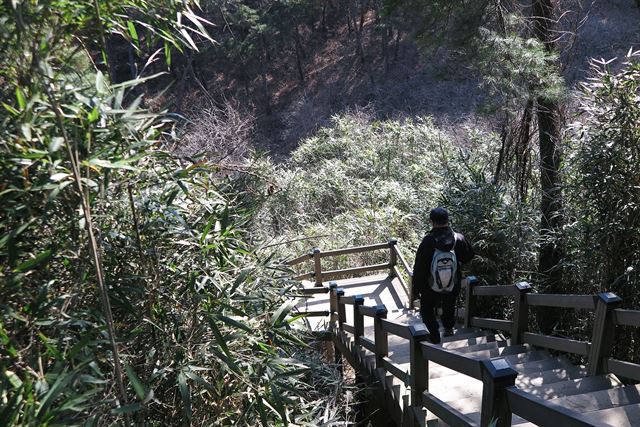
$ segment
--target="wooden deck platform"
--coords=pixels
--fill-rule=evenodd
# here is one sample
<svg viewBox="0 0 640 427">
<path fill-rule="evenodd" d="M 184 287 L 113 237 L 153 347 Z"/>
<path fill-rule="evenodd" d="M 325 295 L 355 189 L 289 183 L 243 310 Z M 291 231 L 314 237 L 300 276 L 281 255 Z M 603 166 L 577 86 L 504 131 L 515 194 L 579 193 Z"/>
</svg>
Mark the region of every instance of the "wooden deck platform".
<svg viewBox="0 0 640 427">
<path fill-rule="evenodd" d="M 343 289 L 346 295 L 361 295 L 364 299 L 364 305 L 368 306 L 385 305 L 389 313 L 388 318 L 398 318 L 411 312 L 408 308 L 408 296 L 397 278 L 392 278 L 387 275 L 377 275 L 360 278 L 354 278 L 334 281 L 338 287 Z M 330 312 L 330 297 L 328 293 L 311 295 L 306 298 L 301 298 L 295 309 L 301 312 Z M 329 329 L 329 317 L 315 316 L 306 318 L 311 331 L 321 331 Z M 365 327 L 373 329 L 373 319 L 365 317 Z M 314 283 L 303 280 L 302 285 L 307 289 L 316 287 Z M 347 323 L 353 324 L 353 312 L 347 312 Z M 329 282 L 324 284 L 328 286 Z"/>
</svg>

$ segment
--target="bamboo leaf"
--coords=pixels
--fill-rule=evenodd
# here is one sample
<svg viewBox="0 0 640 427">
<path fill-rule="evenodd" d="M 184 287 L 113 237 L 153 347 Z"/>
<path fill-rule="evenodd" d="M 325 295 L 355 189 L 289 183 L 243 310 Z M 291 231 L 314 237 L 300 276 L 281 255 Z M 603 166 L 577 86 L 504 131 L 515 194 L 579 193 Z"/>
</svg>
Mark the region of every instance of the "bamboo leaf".
<svg viewBox="0 0 640 427">
<path fill-rule="evenodd" d="M 125 364 L 125 370 L 139 399 L 144 400 L 147 393 L 145 389 L 140 380 L 133 369 L 129 364 Z"/>
<path fill-rule="evenodd" d="M 64 138 L 60 137 L 53 137 L 50 142 L 48 146 L 48 150 L 50 154 L 52 154 L 59 150 L 63 145 L 64 143 Z"/>
<path fill-rule="evenodd" d="M 139 40 L 138 35 L 133 22 L 131 21 L 127 21 L 127 25 L 129 32 L 130 35 L 136 46 L 137 47 L 139 48 Z"/>
<path fill-rule="evenodd" d="M 231 326 L 236 328 L 241 329 L 247 332 L 252 332 L 252 329 L 247 325 L 239 321 L 233 319 L 226 316 L 220 315 L 218 315 L 217 318 L 227 324 Z"/>
<path fill-rule="evenodd" d="M 282 323 L 282 322 L 289 312 L 295 305 L 297 301 L 286 301 L 273 313 L 271 320 L 271 325 L 278 325 Z"/>
<path fill-rule="evenodd" d="M 16 99 L 20 110 L 25 110 L 27 105 L 26 98 L 24 93 L 20 87 L 16 87 Z"/>
<path fill-rule="evenodd" d="M 49 249 L 38 254 L 37 256 L 22 263 L 15 268 L 14 272 L 23 272 L 31 269 L 49 260 L 53 252 Z"/>
<path fill-rule="evenodd" d="M 107 88 L 106 87 L 104 75 L 101 71 L 98 70 L 96 74 L 95 82 L 95 86 L 98 93 L 101 94 L 106 93 Z"/>
<path fill-rule="evenodd" d="M 192 411 L 190 390 L 189 389 L 186 382 L 186 378 L 184 373 L 181 371 L 178 375 L 178 379 L 179 389 L 183 404 L 183 408 L 186 419 L 190 422 L 192 417 Z"/>
<path fill-rule="evenodd" d="M 184 372 L 185 376 L 199 384 L 208 390 L 212 392 L 216 392 L 215 387 L 214 387 L 209 383 L 199 376 L 192 372 L 186 371 Z"/>
<path fill-rule="evenodd" d="M 142 405 L 140 402 L 138 402 L 130 404 L 111 410 L 111 414 L 114 415 L 120 415 L 133 413 L 139 411 L 142 407 Z"/>
</svg>

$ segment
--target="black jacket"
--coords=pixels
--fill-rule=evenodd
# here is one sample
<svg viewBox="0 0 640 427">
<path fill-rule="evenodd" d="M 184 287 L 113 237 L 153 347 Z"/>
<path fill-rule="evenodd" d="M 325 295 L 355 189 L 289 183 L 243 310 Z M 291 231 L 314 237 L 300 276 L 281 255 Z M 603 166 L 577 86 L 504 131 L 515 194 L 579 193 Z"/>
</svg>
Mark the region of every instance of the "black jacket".
<svg viewBox="0 0 640 427">
<path fill-rule="evenodd" d="M 418 296 L 426 290 L 430 288 L 428 279 L 431 274 L 431 262 L 436 248 L 445 251 L 450 251 L 453 246 L 455 235 L 455 252 L 458 263 L 458 272 L 460 269 L 461 264 L 471 261 L 475 254 L 471 245 L 461 233 L 456 233 L 449 227 L 439 227 L 431 230 L 423 239 L 418 248 L 415 259 L 412 282 L 415 295 Z M 455 285 L 459 288 L 459 283 Z"/>
</svg>

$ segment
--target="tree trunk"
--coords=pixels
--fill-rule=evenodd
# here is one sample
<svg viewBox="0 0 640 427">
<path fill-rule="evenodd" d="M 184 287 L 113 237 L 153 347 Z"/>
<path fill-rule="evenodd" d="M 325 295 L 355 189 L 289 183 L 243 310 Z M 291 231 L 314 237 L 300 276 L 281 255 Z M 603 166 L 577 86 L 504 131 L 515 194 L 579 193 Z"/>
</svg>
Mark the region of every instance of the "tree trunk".
<svg viewBox="0 0 640 427">
<path fill-rule="evenodd" d="M 564 246 L 561 236 L 563 221 L 563 210 L 560 169 L 561 157 L 559 147 L 561 139 L 562 125 L 560 105 L 556 100 L 540 97 L 536 100 L 537 108 L 540 159 L 540 172 L 542 199 L 541 204 L 541 222 L 540 226 L 541 244 L 538 270 L 543 282 L 542 292 L 551 293 L 562 293 L 562 271 L 561 262 Z M 555 50 L 553 27 L 555 20 L 552 0 L 536 0 L 533 5 L 533 27 L 535 35 L 545 46 L 548 51 Z M 542 333 L 550 333 L 559 319 L 559 313 L 551 308 L 540 312 L 538 323 Z"/>
<path fill-rule="evenodd" d="M 263 42 L 263 57 L 260 61 L 259 67 L 260 69 L 261 83 L 266 114 L 269 115 L 272 113 L 270 102 L 270 97 L 268 89 L 267 72 L 267 65 L 269 61 L 269 58 L 267 50 L 267 46 L 263 36 L 262 40 Z"/>
<path fill-rule="evenodd" d="M 360 21 L 361 25 L 359 26 L 356 20 L 356 16 L 355 12 L 351 6 L 351 2 L 349 2 L 349 16 L 352 21 L 352 25 L 355 31 L 356 39 L 356 52 L 359 57 L 362 64 L 366 63 L 365 62 L 365 58 L 363 46 L 362 35 L 362 28 L 364 21 L 363 22 L 362 10 L 361 12 Z"/>
<path fill-rule="evenodd" d="M 400 45 L 400 29 L 398 29 L 397 28 L 396 33 L 394 48 L 394 63 L 398 61 Z"/>
<path fill-rule="evenodd" d="M 323 2 L 322 8 L 321 25 L 320 23 L 322 35 L 326 38 L 327 36 L 328 30 L 327 32 L 326 18 L 327 0 Z"/>
<path fill-rule="evenodd" d="M 298 28 L 296 25 L 295 30 L 295 43 L 296 59 L 296 63 L 300 81 L 302 84 L 304 81 L 304 73 L 301 60 L 301 56 L 304 54 L 302 50 Z"/>
</svg>

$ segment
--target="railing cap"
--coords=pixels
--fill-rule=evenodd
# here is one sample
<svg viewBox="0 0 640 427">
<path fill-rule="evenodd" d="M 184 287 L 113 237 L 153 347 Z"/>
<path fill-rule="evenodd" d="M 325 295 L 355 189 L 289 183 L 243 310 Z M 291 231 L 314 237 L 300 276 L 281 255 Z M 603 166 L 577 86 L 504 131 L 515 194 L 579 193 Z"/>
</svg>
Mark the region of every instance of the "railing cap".
<svg viewBox="0 0 640 427">
<path fill-rule="evenodd" d="M 361 295 L 354 295 L 353 299 L 355 305 L 362 305 L 364 302 L 365 298 Z"/>
<path fill-rule="evenodd" d="M 408 326 L 410 333 L 414 340 L 420 341 L 428 339 L 429 335 L 429 333 L 425 325 L 423 324 L 412 324 Z"/>
<path fill-rule="evenodd" d="M 343 288 L 336 288 L 336 295 L 339 296 L 344 296 L 345 292 Z"/>
<path fill-rule="evenodd" d="M 529 291 L 533 290 L 532 289 L 531 285 L 527 282 L 523 281 L 516 283 L 515 286 L 520 292 Z"/>
<path fill-rule="evenodd" d="M 384 304 L 381 304 L 379 305 L 374 306 L 375 312 L 376 317 L 379 316 L 385 315 L 389 312 Z"/>
<path fill-rule="evenodd" d="M 483 360 L 481 361 L 482 365 L 488 374 L 493 378 L 506 378 L 513 377 L 514 381 L 518 374 L 518 372 L 511 367 L 505 359 L 501 358 L 494 358 L 496 359 Z"/>
<path fill-rule="evenodd" d="M 611 292 L 604 292 L 598 294 L 598 298 L 604 302 L 604 303 L 609 304 L 622 302 L 622 298 L 616 295 L 615 293 Z"/>
<path fill-rule="evenodd" d="M 475 276 L 468 276 L 466 277 L 468 286 L 473 286 L 478 284 L 479 282 L 478 278 Z"/>
<path fill-rule="evenodd" d="M 397 240 L 396 238 L 390 238 L 388 242 L 389 245 L 391 246 L 396 245 L 398 241 Z"/>
<path fill-rule="evenodd" d="M 329 284 L 329 289 L 331 290 L 335 288 L 337 288 L 337 286 L 338 286 L 336 281 L 330 281 Z"/>
<path fill-rule="evenodd" d="M 312 249 L 312 254 L 317 254 L 321 253 L 321 252 L 320 248 L 315 247 L 315 248 Z"/>
</svg>

